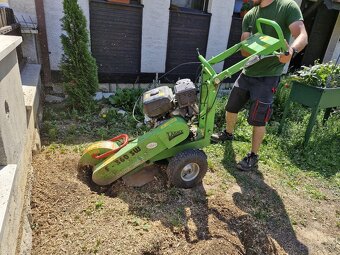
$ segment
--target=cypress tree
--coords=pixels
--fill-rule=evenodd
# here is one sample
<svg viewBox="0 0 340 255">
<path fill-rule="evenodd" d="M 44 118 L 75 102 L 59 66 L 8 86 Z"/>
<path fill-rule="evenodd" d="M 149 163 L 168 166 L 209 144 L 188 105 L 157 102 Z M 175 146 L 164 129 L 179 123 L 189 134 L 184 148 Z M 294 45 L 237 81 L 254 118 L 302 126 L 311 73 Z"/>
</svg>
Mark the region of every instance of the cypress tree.
<svg viewBox="0 0 340 255">
<path fill-rule="evenodd" d="M 62 58 L 60 67 L 62 72 L 65 83 L 65 90 L 68 95 L 68 100 L 72 107 L 81 110 L 90 110 L 94 104 L 92 98 L 98 88 L 98 73 L 95 59 L 91 56 L 89 42 L 89 36 L 86 25 L 86 19 L 77 1 L 78 0 L 63 0 L 64 17 L 61 19 L 63 32 L 66 32 L 61 35 L 61 40 L 64 52 Z"/>
</svg>

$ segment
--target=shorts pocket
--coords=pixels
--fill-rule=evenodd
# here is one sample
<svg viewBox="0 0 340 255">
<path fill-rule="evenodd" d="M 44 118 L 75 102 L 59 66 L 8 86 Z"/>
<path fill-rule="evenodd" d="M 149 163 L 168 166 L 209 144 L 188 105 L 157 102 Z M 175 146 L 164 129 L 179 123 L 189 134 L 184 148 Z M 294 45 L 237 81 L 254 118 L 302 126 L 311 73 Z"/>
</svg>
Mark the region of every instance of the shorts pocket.
<svg viewBox="0 0 340 255">
<path fill-rule="evenodd" d="M 253 103 L 250 110 L 250 117 L 252 121 L 258 122 L 262 122 L 266 123 L 269 121 L 272 111 L 272 104 L 270 103 L 265 103 L 258 100 L 257 100 L 253 102 Z"/>
</svg>

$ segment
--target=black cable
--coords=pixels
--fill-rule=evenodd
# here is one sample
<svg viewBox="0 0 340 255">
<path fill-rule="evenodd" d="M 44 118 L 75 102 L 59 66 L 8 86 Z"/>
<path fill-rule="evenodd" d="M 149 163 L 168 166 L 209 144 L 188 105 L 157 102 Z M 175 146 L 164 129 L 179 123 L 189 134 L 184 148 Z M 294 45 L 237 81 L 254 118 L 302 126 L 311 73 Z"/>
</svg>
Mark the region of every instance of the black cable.
<svg viewBox="0 0 340 255">
<path fill-rule="evenodd" d="M 202 71 L 203 70 L 199 71 L 201 69 L 201 65 L 199 65 L 196 71 L 195 75 L 196 79 L 195 77 L 195 83 L 194 83 L 197 88 L 198 88 L 197 84 L 200 76 L 202 75 Z"/>
<path fill-rule="evenodd" d="M 159 80 L 173 71 L 178 68 L 184 65 L 197 64 L 201 64 L 201 62 L 186 62 L 181 64 L 180 64 L 176 66 L 164 74 L 160 77 L 157 79 Z"/>
<path fill-rule="evenodd" d="M 212 105 L 209 109 L 207 109 L 206 113 L 201 116 L 198 117 L 200 118 L 206 116 L 212 109 L 213 108 L 215 103 L 217 99 L 218 94 L 221 88 L 221 86 L 219 86 L 217 91 L 216 96 Z M 207 95 L 205 99 L 205 100 L 206 101 L 208 97 L 208 92 Z M 222 83 L 224 80 L 221 81 L 221 82 Z M 204 102 L 204 103 L 205 104 L 206 102 Z M 208 91 L 209 93 L 209 90 Z"/>
</svg>

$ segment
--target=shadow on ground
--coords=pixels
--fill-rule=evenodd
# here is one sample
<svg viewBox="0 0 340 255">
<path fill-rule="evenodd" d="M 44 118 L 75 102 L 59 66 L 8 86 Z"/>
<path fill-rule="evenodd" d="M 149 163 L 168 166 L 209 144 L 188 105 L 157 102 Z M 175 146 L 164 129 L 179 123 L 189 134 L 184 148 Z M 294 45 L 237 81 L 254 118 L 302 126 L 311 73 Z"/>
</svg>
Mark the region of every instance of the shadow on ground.
<svg viewBox="0 0 340 255">
<path fill-rule="evenodd" d="M 225 146 L 225 152 L 223 162 L 225 168 L 235 179 L 240 188 L 241 192 L 236 192 L 232 195 L 235 205 L 244 212 L 253 216 L 256 224 L 260 225 L 262 230 L 271 237 L 289 254 L 298 254 L 300 255 L 309 254 L 308 249 L 305 245 L 298 240 L 294 231 L 282 200 L 276 190 L 274 189 L 265 182 L 262 174 L 260 171 L 248 172 L 243 172 L 236 169 L 235 154 L 231 142 L 227 142 Z"/>
<path fill-rule="evenodd" d="M 245 254 L 249 255 L 262 254 L 284 254 L 282 247 L 290 254 L 308 254 L 307 248 L 297 240 L 281 200 L 275 190 L 265 184 L 261 175 L 239 173 L 232 169 L 235 161 L 232 148 L 227 145 L 226 150 L 227 152 L 224 159 L 226 168 L 235 178 L 241 189 L 241 193 L 233 193 L 234 202 L 226 201 L 225 194 L 219 195 L 214 198 L 209 198 L 203 184 L 192 189 L 179 189 L 167 186 L 167 180 L 165 173 L 161 173 L 154 181 L 140 188 L 127 187 L 121 181 L 115 182 L 113 186 L 99 187 L 93 184 L 87 171 L 80 171 L 77 176 L 81 181 L 89 185 L 92 191 L 114 198 L 119 198 L 128 204 L 130 213 L 138 219 L 146 219 L 153 222 L 160 222 L 164 227 L 168 228 L 177 239 L 182 240 L 190 247 L 191 254 Z M 157 243 L 148 248 L 143 254 L 161 254 L 161 245 Z M 132 224 L 141 224 L 142 229 L 146 225 L 136 222 Z M 182 250 L 183 254 L 187 254 L 187 250 Z"/>
</svg>

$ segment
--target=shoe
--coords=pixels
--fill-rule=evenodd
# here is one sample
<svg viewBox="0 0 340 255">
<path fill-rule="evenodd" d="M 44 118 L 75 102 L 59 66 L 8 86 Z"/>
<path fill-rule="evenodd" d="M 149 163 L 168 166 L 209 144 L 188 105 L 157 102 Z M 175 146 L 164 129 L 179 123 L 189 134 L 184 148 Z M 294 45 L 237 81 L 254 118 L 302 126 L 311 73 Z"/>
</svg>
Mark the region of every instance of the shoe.
<svg viewBox="0 0 340 255">
<path fill-rule="evenodd" d="M 244 157 L 242 161 L 238 162 L 236 166 L 238 170 L 247 171 L 256 170 L 258 166 L 258 160 L 259 156 L 257 155 L 252 152 L 253 153 L 248 153 L 246 157 Z"/>
<path fill-rule="evenodd" d="M 229 133 L 225 130 L 223 131 L 222 131 L 216 134 L 214 134 L 211 136 L 211 140 L 214 142 L 223 142 L 228 140 L 232 140 L 234 139 L 234 135 Z"/>
</svg>

